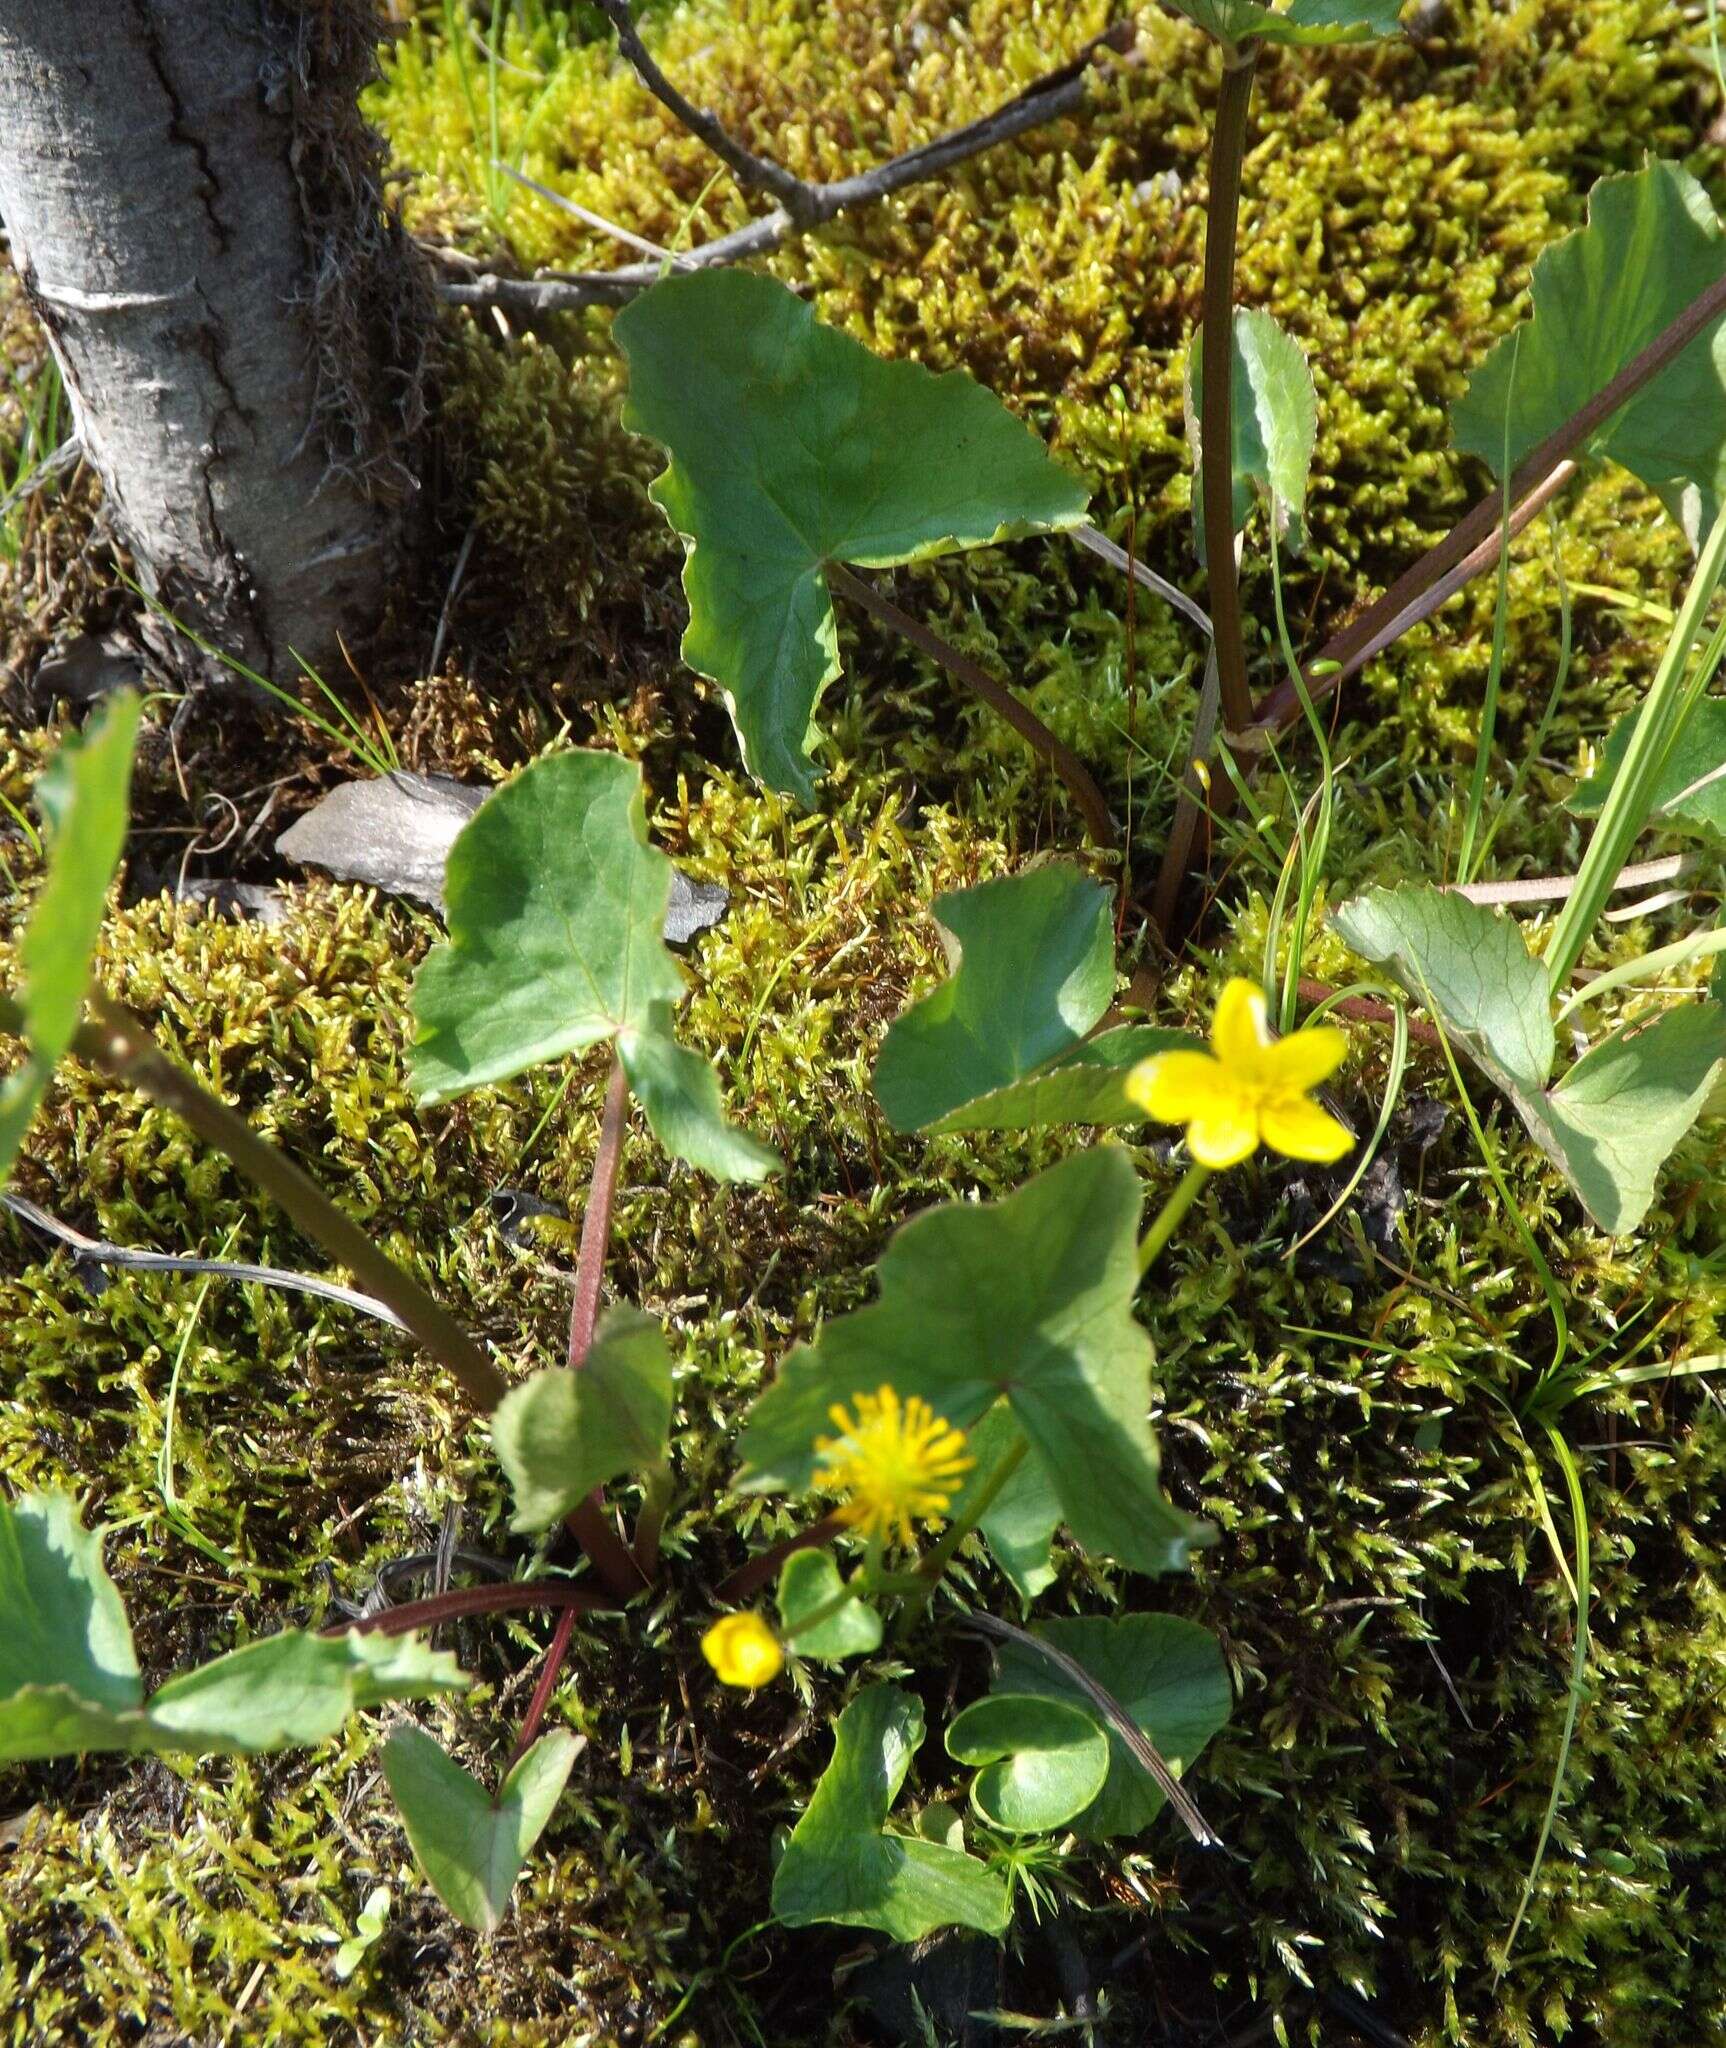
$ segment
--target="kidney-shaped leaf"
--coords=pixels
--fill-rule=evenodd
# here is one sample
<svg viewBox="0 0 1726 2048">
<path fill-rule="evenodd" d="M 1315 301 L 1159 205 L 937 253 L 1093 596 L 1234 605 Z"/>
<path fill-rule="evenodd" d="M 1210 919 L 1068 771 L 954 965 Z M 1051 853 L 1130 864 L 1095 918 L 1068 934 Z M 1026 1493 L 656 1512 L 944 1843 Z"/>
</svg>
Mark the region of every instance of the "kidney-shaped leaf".
<svg viewBox="0 0 1726 2048">
<path fill-rule="evenodd" d="M 1281 12 L 1256 0 L 1168 0 L 1168 4 L 1220 40 L 1234 44 L 1253 39 L 1298 46 L 1324 46 L 1388 38 L 1399 32 L 1403 0 L 1294 0 Z"/>
<path fill-rule="evenodd" d="M 905 1011 L 887 1030 L 872 1082 L 890 1122 L 899 1130 L 922 1129 L 976 1099 L 1006 1088 L 1076 1045 L 1107 1009 L 1114 990 L 1114 938 L 1110 891 L 1067 863 L 1055 863 L 937 897 L 933 911 L 949 964 L 949 978 Z"/>
<path fill-rule="evenodd" d="M 663 1460 L 672 1411 L 671 1361 L 658 1320 L 623 1305 L 607 1312 L 579 1371 L 559 1368 L 537 1371 L 506 1394 L 490 1418 L 494 1445 L 516 1496 L 516 1510 L 511 1527 L 519 1533 L 538 1533 L 564 1517 L 598 1486 L 629 1473 L 646 1471 Z"/>
<path fill-rule="evenodd" d="M 811 1549 L 789 1555 L 781 1568 L 776 1595 L 782 1633 L 797 1656 L 835 1663 L 853 1655 L 867 1654 L 880 1646 L 883 1630 L 880 1613 L 861 1599 L 849 1599 L 812 1627 L 803 1626 L 804 1619 L 836 1601 L 844 1589 L 836 1562 L 827 1550 Z"/>
<path fill-rule="evenodd" d="M 984 1821 L 1010 1833 L 1036 1833 L 1062 1826 L 1092 1805 L 1102 1790 L 1110 1768 L 1109 1742 L 1094 1716 L 1078 1706 L 1047 1696 L 994 1693 L 968 1707 L 949 1725 L 945 1737 L 946 1750 L 957 1762 L 980 1767 L 971 1787 L 971 1800 Z"/>
<path fill-rule="evenodd" d="M 1531 320 L 1496 344 L 1453 411 L 1456 446 L 1501 470 L 1508 414 L 1511 468 L 1599 392 L 1726 270 L 1726 238 L 1703 189 L 1680 165 L 1655 160 L 1636 173 L 1602 179 L 1591 191 L 1588 225 L 1544 251 L 1533 268 Z M 1726 323 L 1717 320 L 1596 432 L 1586 452 L 1619 463 L 1678 509 L 1687 490 L 1696 495 L 1703 530 L 1711 523 L 1726 492 Z"/>
<path fill-rule="evenodd" d="M 1003 1396 L 1046 1473 L 1080 1543 L 1149 1573 L 1179 1570 L 1210 1531 L 1166 1501 L 1158 1482 L 1158 1454 L 1148 1419 L 1152 1345 L 1132 1313 L 1138 1286 L 1139 1179 L 1124 1151 L 1102 1147 L 1067 1158 L 997 1204 L 954 1203 L 923 1213 L 895 1234 L 879 1266 L 880 1300 L 826 1325 L 816 1344 L 795 1350 L 753 1408 L 743 1437 L 741 1485 L 750 1490 L 807 1489 L 815 1473 L 815 1439 L 830 1432 L 830 1407 L 888 1383 L 905 1399 L 918 1395 L 951 1424 L 967 1431 Z"/>
<path fill-rule="evenodd" d="M 922 1708 L 915 1696 L 893 1685 L 867 1687 L 845 1710 L 835 1727 L 834 1755 L 791 1836 L 772 1883 L 772 1910 L 784 1925 L 824 1923 L 874 1928 L 901 1942 L 914 1942 L 942 1927 L 960 1925 L 999 1935 L 1009 1922 L 1009 1902 L 1005 1882 L 963 1851 L 934 1840 L 885 1833 L 885 1822 L 925 1733 Z"/>
<path fill-rule="evenodd" d="M 1651 796 L 1651 817 L 1696 826 L 1719 837 L 1726 837 L 1726 698 L 1703 698 L 1675 737 Z M 1630 712 L 1613 724 L 1596 774 L 1578 785 L 1566 805 L 1577 816 L 1598 815 L 1621 768 L 1638 715 Z"/>
<path fill-rule="evenodd" d="M 1127 1094 L 1126 1081 L 1134 1067 L 1154 1054 L 1175 1049 L 1197 1049 L 1201 1042 L 1191 1034 L 1148 1025 L 1124 1025 L 1098 1034 L 1032 1069 L 1021 1078 L 960 1105 L 925 1127 L 932 1134 L 989 1130 L 1020 1130 L 1058 1124 L 1102 1126 L 1144 1123 L 1145 1111 Z"/>
<path fill-rule="evenodd" d="M 433 949 L 420 969 L 412 995 L 417 1034 L 409 1056 L 414 1085 L 422 1100 L 433 1104 L 611 1038 L 656 1137 L 677 1155 L 723 1179 L 760 1179 L 779 1165 L 773 1154 L 724 1122 L 714 1070 L 672 1037 L 673 1006 L 683 993 L 683 975 L 661 939 L 673 864 L 648 842 L 639 769 L 614 754 L 575 750 L 543 758 L 486 800 L 454 842 L 445 871 L 448 942 Z"/>
<path fill-rule="evenodd" d="M 764 782 L 814 800 L 808 748 L 817 700 L 839 671 L 836 630 L 823 571 L 829 561 L 878 567 L 1081 522 L 1088 495 L 988 391 L 957 370 L 936 376 L 915 363 L 886 361 L 830 326 L 781 283 L 740 270 L 712 268 L 663 281 L 617 315 L 613 331 L 631 366 L 625 424 L 659 442 L 672 458 L 652 493 L 690 549 L 683 580 L 690 611 L 683 658 L 725 690 L 749 768 Z"/>
<path fill-rule="evenodd" d="M 68 1049 L 79 1023 L 108 890 L 120 857 L 129 820 L 128 793 L 141 701 L 124 691 L 114 696 L 83 732 L 67 740 L 37 783 L 36 798 L 47 828 L 48 866 L 18 948 L 22 977 L 19 993 L 28 1052 L 25 1061 L 0 1083 L 0 1184 L 5 1180 L 54 1068 Z"/>
<path fill-rule="evenodd" d="M 1227 1722 L 1232 1701 L 1227 1670 L 1218 1640 L 1197 1623 L 1165 1614 L 1141 1614 L 1118 1618 L 1063 1619 L 1040 1624 L 1034 1633 L 1067 1655 L 1114 1698 L 1178 1775 L 1190 1766 L 1204 1746 Z M 1093 1841 L 1140 1833 L 1165 1805 L 1164 1793 L 1112 1727 L 1107 1730 L 1110 1759 L 1107 1780 L 1093 1802 L 1073 1821 L 1076 1832 Z M 1061 1669 L 1025 1645 L 1007 1641 L 1002 1647 L 995 1693 L 1012 1696 L 1030 1694 L 1068 1702 L 1097 1717 L 1094 1705 Z"/>
<path fill-rule="evenodd" d="M 421 1730 L 406 1725 L 394 1730 L 383 1751 L 383 1767 L 419 1867 L 443 1904 L 467 1927 L 489 1934 L 500 1924 L 521 1865 L 550 1820 L 580 1748 L 575 1737 L 561 1730 L 541 1736 L 507 1775 L 495 1798 Z"/>
<path fill-rule="evenodd" d="M 1347 943 L 1368 960 L 1387 967 L 1416 1000 L 1429 1004 L 1456 1043 L 1508 1096 L 1529 1132 L 1562 1173 L 1599 1229 L 1616 1235 L 1637 1227 L 1652 1201 L 1658 1169 L 1699 1114 L 1726 1053 L 1726 1011 L 1713 1002 L 1691 1003 L 1648 1024 L 1636 1024 L 1595 1046 L 1549 1087 L 1556 1045 L 1544 968 L 1530 956 L 1514 922 L 1457 894 L 1423 887 L 1371 891 L 1340 908 L 1334 921 Z"/>
</svg>

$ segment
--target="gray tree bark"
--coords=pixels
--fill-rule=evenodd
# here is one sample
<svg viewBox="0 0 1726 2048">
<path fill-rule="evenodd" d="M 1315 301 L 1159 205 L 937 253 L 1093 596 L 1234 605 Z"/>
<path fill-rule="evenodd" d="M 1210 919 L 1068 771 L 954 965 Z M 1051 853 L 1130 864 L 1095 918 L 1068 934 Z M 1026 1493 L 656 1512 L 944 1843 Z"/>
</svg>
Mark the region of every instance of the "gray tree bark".
<svg viewBox="0 0 1726 2048">
<path fill-rule="evenodd" d="M 85 453 L 101 477 L 116 527 L 152 596 L 206 637 L 278 681 L 297 676 L 294 653 L 328 673 L 340 658 L 338 638 L 364 643 L 382 615 L 413 525 L 433 291 L 418 256 L 384 203 L 381 146 L 360 120 L 355 97 L 374 67 L 377 23 L 373 0 L 0 0 L 0 208 L 16 265 L 61 365 Z"/>
</svg>

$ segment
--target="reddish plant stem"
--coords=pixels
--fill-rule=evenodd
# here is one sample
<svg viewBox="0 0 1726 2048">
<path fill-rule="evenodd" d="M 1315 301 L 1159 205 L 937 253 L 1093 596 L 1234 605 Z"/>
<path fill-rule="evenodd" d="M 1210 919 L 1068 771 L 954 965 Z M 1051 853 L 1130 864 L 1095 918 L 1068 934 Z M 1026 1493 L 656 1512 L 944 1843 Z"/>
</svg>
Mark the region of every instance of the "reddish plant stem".
<svg viewBox="0 0 1726 2048">
<path fill-rule="evenodd" d="M 786 1539 L 750 1560 L 727 1578 L 716 1590 L 715 1598 L 724 1604 L 734 1604 L 747 1599 L 776 1576 L 785 1559 L 798 1552 L 829 1544 L 847 1525 L 841 1514 L 834 1512 L 796 1536 Z"/>
<path fill-rule="evenodd" d="M 537 1736 L 563 1667 L 577 1618 L 577 1609 L 573 1606 L 565 1606 L 558 1619 L 522 1725 L 505 1771 L 505 1777 L 531 1746 Z"/>
<path fill-rule="evenodd" d="M 1015 729 L 1047 761 L 1067 787 L 1086 822 L 1091 837 L 1098 846 L 1111 850 L 1119 843 L 1116 829 L 1103 794 L 1083 762 L 1004 684 L 841 563 L 831 561 L 825 566 L 830 585 L 941 665 Z"/>
<path fill-rule="evenodd" d="M 576 1614 L 616 1611 L 616 1602 L 581 1586 L 558 1580 L 535 1580 L 459 1588 L 327 1626 L 321 1633 L 330 1637 L 352 1632 L 397 1635 L 429 1630 L 447 1622 L 492 1613 L 566 1609 Z"/>
<path fill-rule="evenodd" d="M 1394 1024 L 1396 1013 L 1389 1004 L 1365 997 L 1352 996 L 1331 1004 L 1331 1012 L 1353 1021 L 1388 1026 Z M 1316 1005 L 1327 1001 L 1337 993 L 1332 985 L 1319 980 L 1301 979 L 1298 983 L 1298 993 L 1303 1004 Z M 1419 1018 L 1409 1017 L 1408 1022 L 1409 1037 L 1414 1041 L 1435 1047 L 1442 1043 L 1441 1035 L 1433 1025 Z"/>
<path fill-rule="evenodd" d="M 1251 96 L 1258 57 L 1258 44 L 1243 44 L 1236 62 L 1226 59 L 1212 140 L 1203 283 L 1201 459 L 1204 531 L 1211 612 L 1225 731 L 1242 731 L 1253 721 L 1253 706 L 1248 682 L 1234 538 L 1232 451 L 1233 294 L 1239 211 Z"/>
<path fill-rule="evenodd" d="M 582 1227 L 567 1352 L 568 1368 L 579 1371 L 584 1365 L 592 1345 L 611 1230 L 628 1102 L 628 1083 L 621 1061 L 613 1055 L 594 1166 Z M 597 1489 L 566 1516 L 566 1523 L 612 1595 L 625 1600 L 644 1589 L 649 1582 L 617 1532 L 606 1509 L 603 1489 Z"/>
</svg>

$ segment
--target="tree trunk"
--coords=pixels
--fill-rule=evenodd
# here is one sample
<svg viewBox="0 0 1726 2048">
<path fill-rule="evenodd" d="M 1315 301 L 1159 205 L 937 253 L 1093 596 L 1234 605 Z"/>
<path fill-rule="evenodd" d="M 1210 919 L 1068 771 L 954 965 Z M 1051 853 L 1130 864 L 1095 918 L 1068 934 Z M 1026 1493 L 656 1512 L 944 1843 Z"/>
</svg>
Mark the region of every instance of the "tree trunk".
<svg viewBox="0 0 1726 2048">
<path fill-rule="evenodd" d="M 378 28 L 373 0 L 0 0 L 0 206 L 16 265 L 62 368 L 78 431 L 146 588 L 188 625 L 270 677 L 296 678 L 295 652 L 324 671 L 377 626 L 410 535 L 433 300 L 421 261 L 383 201 L 381 145 L 360 120 L 355 96 L 373 69 Z"/>
</svg>

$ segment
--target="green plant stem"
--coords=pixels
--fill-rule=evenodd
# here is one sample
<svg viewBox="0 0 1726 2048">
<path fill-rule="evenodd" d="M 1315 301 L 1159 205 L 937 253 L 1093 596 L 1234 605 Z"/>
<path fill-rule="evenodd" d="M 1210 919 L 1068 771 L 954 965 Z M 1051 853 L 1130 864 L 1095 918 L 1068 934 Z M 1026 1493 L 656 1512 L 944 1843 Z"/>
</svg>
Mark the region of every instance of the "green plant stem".
<svg viewBox="0 0 1726 2048">
<path fill-rule="evenodd" d="M 1159 1256 L 1211 1175 L 1211 1170 L 1195 1162 L 1169 1197 L 1141 1240 L 1138 1257 L 1140 1275 L 1144 1277 Z"/>
<path fill-rule="evenodd" d="M 740 1604 L 773 1579 L 786 1559 L 797 1552 L 828 1545 L 848 1526 L 842 1514 L 835 1511 L 795 1536 L 784 1539 L 745 1563 L 725 1579 L 715 1590 L 715 1599 L 726 1606 Z"/>
<path fill-rule="evenodd" d="M 1022 1436 L 1005 1452 L 989 1477 L 973 1498 L 963 1514 L 952 1521 L 935 1547 L 920 1564 L 917 1575 L 932 1591 L 965 1539 L 988 1512 L 1029 1452 L 1029 1441 Z"/>
<path fill-rule="evenodd" d="M 473 1336 L 420 1285 L 364 1234 L 303 1170 L 161 1051 L 143 1024 L 119 1004 L 93 994 L 87 1020 L 74 1041 L 73 1051 L 177 1114 L 283 1208 L 296 1224 L 364 1287 L 393 1310 L 416 1340 L 448 1369 L 477 1409 L 489 1413 L 507 1390 L 507 1384 Z M 0 1006 L 0 1029 L 20 1030 L 7 1016 L 13 1005 Z"/>
<path fill-rule="evenodd" d="M 1259 45 L 1247 42 L 1231 60 L 1227 52 L 1212 140 L 1206 223 L 1203 294 L 1201 462 L 1207 573 L 1225 733 L 1244 732 L 1253 721 L 1253 705 L 1248 683 L 1234 539 L 1232 454 L 1233 300 L 1238 221 L 1250 105 Z"/>
<path fill-rule="evenodd" d="M 840 562 L 828 562 L 825 569 L 831 586 L 941 665 L 1015 729 L 1045 759 L 1068 788 L 1096 845 L 1113 850 L 1118 844 L 1118 833 L 1104 796 L 1083 762 L 1015 694 L 986 670 L 901 609 L 874 586 Z"/>
<path fill-rule="evenodd" d="M 1687 665 L 1707 607 L 1726 569 L 1726 512 L 1722 510 L 1709 534 L 1655 677 L 1639 711 L 1627 747 L 1570 893 L 1553 927 L 1545 953 L 1549 989 L 1555 994 L 1566 984 L 1584 952 L 1625 858 L 1646 824 L 1658 780 L 1672 744 L 1699 692 L 1694 677 L 1687 682 Z M 1705 687 L 1709 670 L 1705 662 L 1699 682 Z"/>
<path fill-rule="evenodd" d="M 582 1225 L 567 1350 L 567 1368 L 577 1372 L 584 1366 L 592 1346 L 609 1243 L 628 1104 L 628 1082 L 622 1063 L 613 1055 L 595 1159 Z M 650 1584 L 648 1576 L 617 1532 L 607 1511 L 603 1488 L 597 1488 L 566 1517 L 566 1524 L 613 1595 L 629 1598 Z"/>
</svg>

